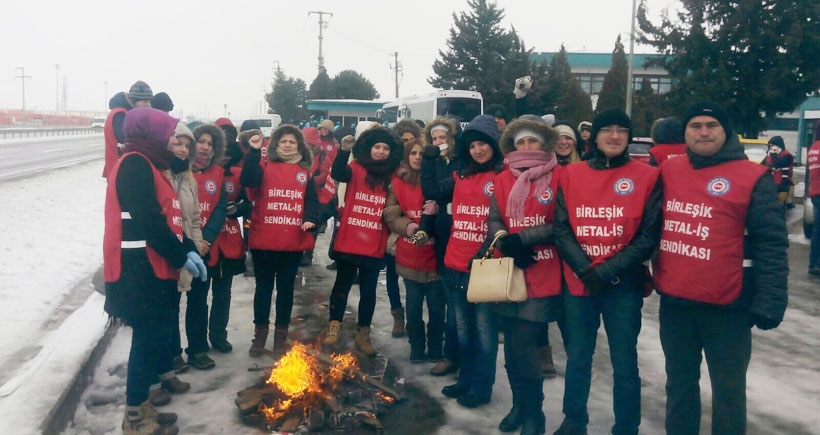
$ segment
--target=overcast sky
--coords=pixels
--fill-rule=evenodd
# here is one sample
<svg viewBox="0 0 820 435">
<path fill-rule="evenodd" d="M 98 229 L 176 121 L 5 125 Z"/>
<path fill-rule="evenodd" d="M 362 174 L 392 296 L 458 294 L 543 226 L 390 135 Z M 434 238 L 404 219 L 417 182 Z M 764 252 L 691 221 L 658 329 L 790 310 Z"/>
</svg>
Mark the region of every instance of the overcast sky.
<svg viewBox="0 0 820 435">
<path fill-rule="evenodd" d="M 346 69 L 357 70 L 372 82 L 385 101 L 395 96 L 393 52 L 398 52 L 401 69 L 399 92 L 404 96 L 432 91 L 426 79 L 433 75 L 432 64 L 445 46 L 453 21 L 452 14 L 469 8 L 466 0 L 422 0 L 391 2 L 313 0 L 307 1 L 248 0 L 221 1 L 141 0 L 77 0 L 20 0 L 3 6 L 4 23 L 0 28 L 0 38 L 4 46 L 0 60 L 0 109 L 22 107 L 22 81 L 18 67 L 25 67 L 25 109 L 53 111 L 57 103 L 58 74 L 61 111 L 65 100 L 69 109 L 107 111 L 108 97 L 127 88 L 136 80 L 145 80 L 155 92 L 166 91 L 175 102 L 177 116 L 194 114 L 211 120 L 228 112 L 234 120 L 246 119 L 260 110 L 263 92 L 270 91 L 273 72 L 278 65 L 286 75 L 303 79 L 309 85 L 317 74 L 319 15 L 308 15 L 309 10 L 331 12 L 333 16 L 325 15 L 323 52 L 329 76 Z M 538 51 L 557 51 L 563 42 L 568 51 L 611 52 L 617 35 L 621 34 L 628 52 L 632 0 L 584 0 L 558 1 L 500 0 L 497 5 L 505 11 L 504 28 L 514 26 L 528 48 Z M 657 17 L 663 8 L 676 8 L 678 3 L 670 0 L 647 0 L 650 16 Z M 636 52 L 651 52 L 650 48 L 636 46 Z"/>
</svg>

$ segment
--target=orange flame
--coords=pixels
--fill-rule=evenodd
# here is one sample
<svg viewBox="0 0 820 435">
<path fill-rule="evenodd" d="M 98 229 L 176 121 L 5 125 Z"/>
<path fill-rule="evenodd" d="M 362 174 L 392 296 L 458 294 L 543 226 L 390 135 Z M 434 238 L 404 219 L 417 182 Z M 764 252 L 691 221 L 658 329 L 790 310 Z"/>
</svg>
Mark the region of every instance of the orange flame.
<svg viewBox="0 0 820 435">
<path fill-rule="evenodd" d="M 393 403 L 395 400 L 394 398 L 387 395 L 380 391 L 375 392 L 375 396 L 389 403 Z"/>
<path fill-rule="evenodd" d="M 318 365 L 315 357 L 307 353 L 306 348 L 303 344 L 295 343 L 291 351 L 282 357 L 276 364 L 272 371 L 267 383 L 276 385 L 283 393 L 295 399 L 300 397 L 307 393 L 316 393 L 321 391 L 320 379 L 317 368 Z"/>
<path fill-rule="evenodd" d="M 333 359 L 334 363 L 329 369 L 329 370 L 326 380 L 330 387 L 334 388 L 344 379 L 351 379 L 355 376 L 354 371 L 357 367 L 356 357 L 349 353 L 347 354 L 335 354 L 331 354 L 331 359 Z"/>
</svg>

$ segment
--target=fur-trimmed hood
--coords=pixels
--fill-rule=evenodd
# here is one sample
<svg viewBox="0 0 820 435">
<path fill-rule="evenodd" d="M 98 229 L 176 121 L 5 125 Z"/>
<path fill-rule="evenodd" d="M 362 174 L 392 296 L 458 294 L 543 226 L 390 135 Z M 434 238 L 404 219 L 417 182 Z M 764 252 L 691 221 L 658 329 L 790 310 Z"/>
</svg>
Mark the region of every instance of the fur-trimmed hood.
<svg viewBox="0 0 820 435">
<path fill-rule="evenodd" d="M 313 157 L 310 149 L 306 142 L 301 130 L 294 125 L 286 124 L 279 126 L 271 135 L 271 139 L 267 149 L 267 158 L 273 162 L 281 162 L 281 160 L 275 151 L 279 141 L 284 134 L 293 134 L 297 141 L 297 149 L 302 158 L 299 165 L 305 169 L 310 169 L 313 163 Z"/>
<path fill-rule="evenodd" d="M 403 119 L 394 125 L 392 130 L 394 134 L 400 138 L 403 134 L 408 132 L 412 134 L 415 138 L 420 139 L 421 137 L 421 128 L 418 123 L 413 120 L 409 119 Z"/>
<path fill-rule="evenodd" d="M 208 167 L 215 165 L 221 165 L 224 163 L 226 144 L 226 139 L 223 130 L 215 125 L 211 124 L 201 124 L 194 128 L 193 133 L 195 138 L 198 140 L 203 133 L 210 134 L 213 140 L 213 156 Z M 194 162 L 196 159 L 195 151 L 197 146 L 194 143 L 194 154 L 190 160 Z"/>
<path fill-rule="evenodd" d="M 455 143 L 455 139 L 457 132 L 457 127 L 454 121 L 450 119 L 442 117 L 439 117 L 427 123 L 424 130 L 425 145 L 432 145 L 433 142 L 432 137 L 432 128 L 438 126 L 443 126 L 447 128 L 448 134 L 448 140 L 449 148 L 440 154 L 444 157 L 449 158 L 454 155 Z"/>
<path fill-rule="evenodd" d="M 553 152 L 558 139 L 558 133 L 544 121 L 538 121 L 519 118 L 508 125 L 501 138 L 500 145 L 501 150 L 505 154 L 515 151 L 515 138 L 518 133 L 524 130 L 530 130 L 537 134 L 542 136 L 544 140 L 544 146 L 543 150 L 549 152 Z"/>
<path fill-rule="evenodd" d="M 388 145 L 390 152 L 388 159 L 395 163 L 396 168 L 402 160 L 404 153 L 404 149 L 399 139 L 389 130 L 383 127 L 376 127 L 364 131 L 357 139 L 352 151 L 353 158 L 360 161 L 364 159 L 366 160 L 370 158 L 370 149 L 377 143 L 382 142 Z"/>
</svg>

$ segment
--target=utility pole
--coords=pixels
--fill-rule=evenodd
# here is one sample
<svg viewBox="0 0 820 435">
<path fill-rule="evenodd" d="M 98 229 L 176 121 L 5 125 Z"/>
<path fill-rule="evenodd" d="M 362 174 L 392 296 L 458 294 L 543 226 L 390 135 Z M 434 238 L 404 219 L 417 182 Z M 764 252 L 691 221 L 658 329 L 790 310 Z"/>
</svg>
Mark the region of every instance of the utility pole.
<svg viewBox="0 0 820 435">
<path fill-rule="evenodd" d="M 309 11 L 308 15 L 315 14 L 319 15 L 319 46 L 318 67 L 320 72 L 325 69 L 324 64 L 324 60 L 322 52 L 323 34 L 323 29 L 327 28 L 327 22 L 323 20 L 324 15 L 330 15 L 331 18 L 333 15 L 332 13 L 323 11 Z"/>
<path fill-rule="evenodd" d="M 398 53 L 394 51 L 394 64 L 390 68 L 394 70 L 395 78 L 395 98 L 399 98 L 399 73 L 402 72 L 402 65 L 398 59 Z"/>
<path fill-rule="evenodd" d="M 627 91 L 626 100 L 626 106 L 625 110 L 628 116 L 632 116 L 631 112 L 632 108 L 633 80 L 634 48 L 636 13 L 636 0 L 633 0 L 632 5 L 632 15 L 630 39 L 630 45 L 629 60 L 626 93 Z"/>
<path fill-rule="evenodd" d="M 55 105 L 55 118 L 57 118 L 57 121 L 59 125 L 59 117 L 58 119 L 59 113 L 59 74 L 60 66 L 59 64 L 55 64 L 56 72 L 56 85 L 55 92 L 56 90 Z"/>
<path fill-rule="evenodd" d="M 26 122 L 25 101 L 25 79 L 31 79 L 31 76 L 25 75 L 25 71 L 24 67 L 17 67 L 16 70 L 20 70 L 20 75 L 15 76 L 15 78 L 20 78 L 22 83 L 22 104 L 23 120 L 23 124 L 27 123 Z"/>
</svg>

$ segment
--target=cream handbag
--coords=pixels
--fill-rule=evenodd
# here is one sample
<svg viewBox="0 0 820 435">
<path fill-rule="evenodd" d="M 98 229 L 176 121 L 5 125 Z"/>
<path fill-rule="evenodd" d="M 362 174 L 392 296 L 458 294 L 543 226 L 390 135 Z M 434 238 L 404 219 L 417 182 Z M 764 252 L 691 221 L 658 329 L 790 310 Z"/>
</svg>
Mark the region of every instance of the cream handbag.
<svg viewBox="0 0 820 435">
<path fill-rule="evenodd" d="M 484 258 L 473 260 L 467 292 L 467 300 L 474 303 L 483 302 L 522 302 L 527 300 L 527 291 L 525 278 L 523 270 L 515 266 L 512 257 L 492 258 L 495 244 L 507 232 L 499 232 L 494 238 L 487 251 Z"/>
</svg>

